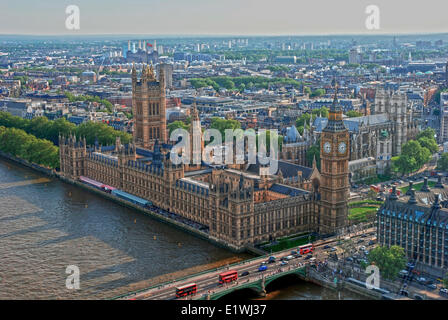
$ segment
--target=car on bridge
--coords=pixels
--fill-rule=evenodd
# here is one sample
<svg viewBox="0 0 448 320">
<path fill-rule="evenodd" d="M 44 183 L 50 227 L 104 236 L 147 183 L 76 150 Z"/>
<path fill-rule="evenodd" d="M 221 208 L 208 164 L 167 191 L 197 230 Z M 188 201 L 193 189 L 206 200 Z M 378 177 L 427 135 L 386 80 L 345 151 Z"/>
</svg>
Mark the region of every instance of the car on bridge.
<svg viewBox="0 0 448 320">
<path fill-rule="evenodd" d="M 240 277 L 244 277 L 249 275 L 250 274 L 249 271 L 245 271 L 241 273 Z"/>
<path fill-rule="evenodd" d="M 265 271 L 269 268 L 267 266 L 262 264 L 262 265 L 259 266 L 258 271 L 261 272 Z"/>
<path fill-rule="evenodd" d="M 428 289 L 433 290 L 437 289 L 437 285 L 433 283 L 434 284 L 429 284 L 427 285 Z"/>
<path fill-rule="evenodd" d="M 272 256 L 270 258 L 269 256 L 268 263 L 275 263 L 276 261 L 276 257 Z"/>
<path fill-rule="evenodd" d="M 288 261 L 282 261 L 280 264 L 281 266 L 288 265 Z"/>
</svg>

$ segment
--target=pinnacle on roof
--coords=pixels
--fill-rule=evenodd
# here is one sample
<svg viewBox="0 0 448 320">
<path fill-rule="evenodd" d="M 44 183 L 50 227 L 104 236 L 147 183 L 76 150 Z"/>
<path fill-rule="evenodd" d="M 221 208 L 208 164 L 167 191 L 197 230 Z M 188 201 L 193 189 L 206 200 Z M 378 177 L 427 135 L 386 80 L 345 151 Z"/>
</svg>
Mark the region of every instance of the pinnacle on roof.
<svg viewBox="0 0 448 320">
<path fill-rule="evenodd" d="M 436 196 L 435 197 L 434 202 L 432 206 L 433 209 L 440 209 L 441 207 L 441 205 L 439 201 L 439 197 L 440 197 L 438 193 L 434 195 Z"/>
<path fill-rule="evenodd" d="M 390 196 L 389 195 L 389 200 L 394 201 L 398 199 L 398 197 L 396 191 L 396 186 L 393 186 L 392 188 L 392 192 Z"/>
<path fill-rule="evenodd" d="M 420 191 L 423 192 L 430 192 L 430 190 L 428 184 L 428 178 L 426 177 L 424 178 L 424 182 L 423 186 Z"/>
<path fill-rule="evenodd" d="M 334 97 L 333 102 L 331 107 L 331 111 L 336 112 L 334 111 L 338 111 L 337 109 L 338 97 L 337 99 L 338 91 L 338 86 L 336 83 Z"/>
<path fill-rule="evenodd" d="M 408 204 L 417 204 L 417 201 L 415 195 L 415 190 L 413 188 L 409 188 L 408 192 L 405 194 L 407 195 L 409 191 L 410 197 L 408 201 Z"/>
</svg>

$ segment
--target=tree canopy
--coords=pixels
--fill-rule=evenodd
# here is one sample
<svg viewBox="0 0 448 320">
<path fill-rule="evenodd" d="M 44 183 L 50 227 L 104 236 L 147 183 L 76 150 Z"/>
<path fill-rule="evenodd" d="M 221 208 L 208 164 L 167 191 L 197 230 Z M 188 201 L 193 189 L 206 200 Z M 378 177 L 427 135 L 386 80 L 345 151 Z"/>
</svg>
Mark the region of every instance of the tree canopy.
<svg viewBox="0 0 448 320">
<path fill-rule="evenodd" d="M 189 79 L 192 86 L 197 89 L 203 87 L 212 86 L 217 92 L 220 88 L 224 88 L 228 90 L 241 90 L 242 88 L 246 89 L 257 88 L 263 88 L 267 89 L 271 85 L 275 84 L 284 85 L 292 85 L 298 88 L 301 83 L 296 80 L 288 78 L 268 78 L 260 76 L 242 76 L 238 77 L 220 76 L 214 76 L 216 77 L 198 78 Z"/>
<path fill-rule="evenodd" d="M 167 125 L 169 132 L 170 136 L 172 132 L 177 129 L 180 128 L 180 129 L 189 130 L 189 125 L 186 124 L 182 121 L 175 121 Z"/>
<path fill-rule="evenodd" d="M 424 164 L 430 160 L 433 153 L 437 152 L 438 148 L 437 142 L 434 137 L 435 131 L 431 128 L 427 128 L 427 129 L 418 134 L 416 138 L 418 140 L 411 140 L 406 143 L 402 146 L 402 151 L 400 155 L 396 157 L 392 158 L 392 162 L 394 170 L 403 174 L 411 173 L 421 168 Z"/>
<path fill-rule="evenodd" d="M 310 95 L 310 98 L 317 97 L 319 97 L 325 95 L 326 91 L 325 89 L 318 89 L 314 90 Z"/>
<path fill-rule="evenodd" d="M 347 117 L 351 118 L 354 117 L 360 117 L 364 115 L 360 112 L 353 110 L 351 110 L 346 113 Z"/>
<path fill-rule="evenodd" d="M 59 167 L 59 149 L 51 142 L 47 140 L 37 138 L 31 134 L 27 134 L 24 130 L 13 128 L 7 128 L 3 126 L 0 126 L 0 150 L 7 153 L 33 163 L 48 167 L 53 169 Z"/>
<path fill-rule="evenodd" d="M 437 166 L 438 169 L 444 171 L 448 171 L 448 153 L 443 153 L 441 157 L 438 161 Z"/>
<path fill-rule="evenodd" d="M 219 130 L 224 140 L 225 138 L 225 130 L 227 129 L 231 129 L 233 130 L 242 128 L 241 127 L 241 125 L 239 121 L 231 119 L 224 119 L 216 117 L 213 117 L 211 121 L 211 128 Z"/>
<path fill-rule="evenodd" d="M 321 166 L 320 151 L 320 138 L 318 141 L 307 150 L 306 155 L 307 162 L 310 164 L 312 164 L 314 157 L 316 160 L 317 167 L 320 171 Z"/>
<path fill-rule="evenodd" d="M 311 113 L 302 113 L 302 115 L 296 119 L 296 126 L 300 134 L 302 134 L 306 124 L 306 128 L 310 129 L 309 126 L 310 118 L 312 117 L 313 122 L 317 117 L 317 116 L 321 116 L 324 118 L 328 118 L 329 113 L 329 109 L 324 106 L 320 108 L 312 110 Z"/>
<path fill-rule="evenodd" d="M 130 134 L 116 130 L 104 123 L 98 123 L 89 121 L 77 126 L 64 118 L 60 118 L 55 120 L 49 120 L 45 117 L 36 117 L 31 120 L 22 118 L 17 116 L 13 116 L 7 112 L 0 112 L 0 126 L 4 126 L 8 128 L 15 128 L 24 130 L 26 133 L 31 134 L 41 139 L 45 139 L 50 141 L 57 145 L 59 134 L 67 136 L 71 133 L 76 135 L 78 138 L 85 137 L 88 144 L 94 144 L 96 138 L 98 138 L 98 142 L 103 145 L 110 145 L 114 143 L 117 136 L 119 136 L 122 143 L 127 144 L 132 140 L 132 136 Z"/>
<path fill-rule="evenodd" d="M 83 101 L 91 102 L 95 102 L 104 106 L 109 114 L 113 112 L 113 104 L 107 100 L 106 99 L 102 99 L 98 96 L 82 95 L 75 96 L 69 92 L 64 92 L 65 95 L 70 102 Z"/>
<path fill-rule="evenodd" d="M 406 265 L 406 259 L 404 249 L 401 247 L 395 245 L 388 248 L 384 246 L 379 246 L 371 250 L 368 255 L 368 259 L 369 263 L 375 265 L 379 268 L 381 273 L 381 277 L 390 280 L 394 280 L 398 275 L 400 270 L 404 269 Z"/>
</svg>

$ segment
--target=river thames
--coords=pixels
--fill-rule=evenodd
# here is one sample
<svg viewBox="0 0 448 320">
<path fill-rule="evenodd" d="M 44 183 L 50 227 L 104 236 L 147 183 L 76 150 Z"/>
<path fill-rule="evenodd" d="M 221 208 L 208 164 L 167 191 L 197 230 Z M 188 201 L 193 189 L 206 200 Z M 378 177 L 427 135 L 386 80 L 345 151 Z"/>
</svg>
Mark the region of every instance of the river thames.
<svg viewBox="0 0 448 320">
<path fill-rule="evenodd" d="M 249 258 L 249 254 L 235 254 L 158 221 L 89 192 L 0 158 L 0 299 L 105 299 L 189 274 Z M 267 294 L 267 299 L 301 300 L 306 299 L 339 299 L 338 294 L 312 284 L 299 281 L 295 283 L 280 284 Z M 66 268 L 73 265 L 80 269 L 80 290 L 70 290 L 66 288 Z M 344 292 L 341 298 L 354 299 L 359 297 Z"/>
</svg>

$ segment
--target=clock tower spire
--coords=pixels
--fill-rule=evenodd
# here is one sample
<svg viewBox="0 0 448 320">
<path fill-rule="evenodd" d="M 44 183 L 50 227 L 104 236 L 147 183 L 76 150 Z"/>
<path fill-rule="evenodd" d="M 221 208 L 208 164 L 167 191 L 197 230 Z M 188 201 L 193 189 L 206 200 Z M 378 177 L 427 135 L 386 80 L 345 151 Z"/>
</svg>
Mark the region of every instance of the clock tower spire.
<svg viewBox="0 0 448 320">
<path fill-rule="evenodd" d="M 346 226 L 348 213 L 349 183 L 349 172 L 348 168 L 349 156 L 349 145 L 350 141 L 349 137 L 349 133 L 342 120 L 342 110 L 338 103 L 337 97 L 338 91 L 338 87 L 335 82 L 335 92 L 333 102 L 329 112 L 328 123 L 326 127 L 322 130 L 321 143 L 321 185 L 320 190 L 321 194 L 321 198 L 319 214 L 319 233 L 324 234 L 331 234 Z"/>
</svg>

